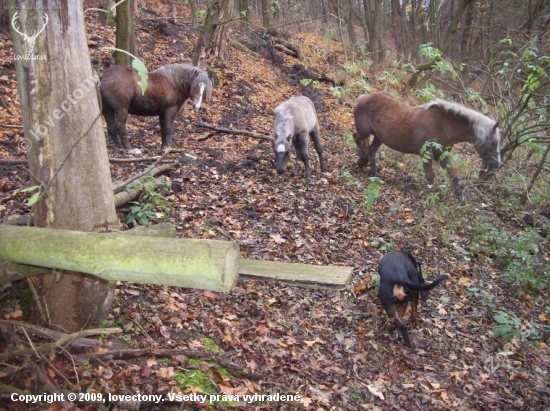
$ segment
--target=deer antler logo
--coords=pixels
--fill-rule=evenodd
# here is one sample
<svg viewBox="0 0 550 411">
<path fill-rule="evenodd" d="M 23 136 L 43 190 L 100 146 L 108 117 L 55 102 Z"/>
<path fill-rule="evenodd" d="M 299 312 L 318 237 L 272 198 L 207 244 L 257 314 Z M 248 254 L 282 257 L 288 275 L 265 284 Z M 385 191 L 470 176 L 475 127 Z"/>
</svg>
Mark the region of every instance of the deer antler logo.
<svg viewBox="0 0 550 411">
<path fill-rule="evenodd" d="M 21 35 L 26 44 L 25 51 L 26 49 L 27 54 L 32 54 L 35 46 L 38 35 L 45 29 L 49 19 L 48 15 L 44 13 L 44 23 L 42 27 L 39 31 L 34 31 L 31 36 L 25 33 L 26 32 L 21 32 L 17 27 L 17 20 L 19 16 L 19 10 L 13 14 L 11 23 L 15 31 Z"/>
</svg>

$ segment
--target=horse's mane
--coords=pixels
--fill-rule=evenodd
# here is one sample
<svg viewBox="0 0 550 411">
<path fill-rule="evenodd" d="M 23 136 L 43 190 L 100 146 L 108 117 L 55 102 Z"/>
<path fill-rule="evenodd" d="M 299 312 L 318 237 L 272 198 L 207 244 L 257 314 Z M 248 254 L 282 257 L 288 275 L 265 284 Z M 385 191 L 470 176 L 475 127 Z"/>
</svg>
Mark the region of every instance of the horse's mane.
<svg viewBox="0 0 550 411">
<path fill-rule="evenodd" d="M 439 107 L 448 112 L 452 113 L 465 119 L 471 123 L 474 129 L 476 135 L 480 142 L 484 142 L 491 134 L 495 126 L 496 122 L 488 117 L 481 113 L 466 107 L 460 104 L 440 99 L 436 99 L 420 106 L 426 110 L 433 107 Z"/>
<path fill-rule="evenodd" d="M 287 135 L 289 130 L 286 129 L 289 127 L 288 121 L 294 119 L 290 109 L 286 106 L 286 102 L 279 105 L 274 109 L 274 113 L 276 117 L 275 131 L 277 135 L 277 140 L 279 140 L 279 136 L 283 136 L 283 139 Z"/>
<path fill-rule="evenodd" d="M 162 66 L 152 72 L 164 76 L 172 85 L 177 91 L 184 91 L 188 88 L 191 89 L 201 82 L 205 83 L 205 98 L 208 102 L 212 96 L 212 82 L 205 71 L 195 66 L 185 63 L 176 63 Z"/>
</svg>

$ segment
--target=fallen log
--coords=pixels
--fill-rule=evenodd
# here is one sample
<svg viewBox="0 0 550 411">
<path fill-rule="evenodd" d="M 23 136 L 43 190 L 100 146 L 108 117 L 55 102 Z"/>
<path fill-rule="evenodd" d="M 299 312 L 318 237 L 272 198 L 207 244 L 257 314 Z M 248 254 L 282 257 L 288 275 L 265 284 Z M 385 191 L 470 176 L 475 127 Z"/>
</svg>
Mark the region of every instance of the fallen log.
<svg viewBox="0 0 550 411">
<path fill-rule="evenodd" d="M 0 271 L 4 274 L 0 276 L 0 283 L 4 282 L 15 281 L 31 276 L 50 273 L 50 269 L 48 268 L 16 263 L 14 262 L 4 261 L 0 266 Z M 176 229 L 174 225 L 167 223 L 159 223 L 159 224 L 147 226 L 138 226 L 129 230 L 107 233 L 114 236 L 117 235 L 126 235 L 143 236 L 169 238 L 176 238 Z"/>
<path fill-rule="evenodd" d="M 6 261 L 34 266 L 54 268 L 94 275 L 108 281 L 124 281 L 195 288 L 216 291 L 229 292 L 237 281 L 240 255 L 238 245 L 234 242 L 210 240 L 180 239 L 171 239 L 160 237 L 141 236 L 101 233 L 92 233 L 42 228 L 0 225 L 0 261 Z M 0 283 L 10 280 L 3 271 L 0 275 Z"/>
<path fill-rule="evenodd" d="M 175 228 L 167 223 L 158 226 L 142 227 L 127 231 L 112 233 L 83 233 L 71 231 L 0 225 L 0 283 L 16 280 L 40 273 L 51 268 L 65 269 L 91 274 L 110 281 L 125 281 L 197 288 L 218 291 L 230 291 L 239 274 L 246 279 L 278 281 L 306 287 L 335 289 L 346 287 L 354 268 L 345 266 L 324 266 L 293 263 L 241 259 L 238 245 L 233 242 L 208 240 L 175 239 Z"/>
</svg>

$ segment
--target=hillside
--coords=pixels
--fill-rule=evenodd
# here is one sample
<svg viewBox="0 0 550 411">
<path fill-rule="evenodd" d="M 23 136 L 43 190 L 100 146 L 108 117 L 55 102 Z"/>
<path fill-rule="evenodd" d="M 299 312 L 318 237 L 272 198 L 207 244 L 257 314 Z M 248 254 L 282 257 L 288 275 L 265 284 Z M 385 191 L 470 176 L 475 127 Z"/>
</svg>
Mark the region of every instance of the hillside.
<svg viewBox="0 0 550 411">
<path fill-rule="evenodd" d="M 242 280 L 230 294 L 125 283 L 118 284 L 116 301 L 106 326 L 120 326 L 125 334 L 105 336 L 101 350 L 71 351 L 48 357 L 47 377 L 57 387 L 108 394 L 228 394 L 241 396 L 237 402 L 215 401 L 209 406 L 194 400 L 184 401 L 183 409 L 253 409 L 242 397 L 255 394 L 298 394 L 302 402 L 255 400 L 254 409 L 268 410 L 285 409 L 338 410 L 544 409 L 550 407 L 548 325 L 547 287 L 537 293 L 502 281 L 502 258 L 506 239 L 512 242 L 531 229 L 522 217 L 499 203 L 499 184 L 479 185 L 476 178 L 481 163 L 472 146 L 457 146 L 461 182 L 466 188 L 468 203 L 458 207 L 445 174 L 436 168 L 436 188 L 428 188 L 416 158 L 383 149 L 379 157 L 381 183 L 371 182 L 368 174 L 356 167 L 357 156 L 352 138 L 354 98 L 367 91 L 348 78 L 345 96 L 338 96 L 327 82 L 301 82 L 321 73 L 335 79 L 343 76 L 341 43 L 312 33 L 291 33 L 236 26 L 231 33 L 231 39 L 246 47 L 228 46 L 226 59 L 211 62 L 207 68 L 215 83 L 214 100 L 195 113 L 188 107 L 176 118 L 174 140 L 180 158 L 184 152 L 197 158 L 166 174 L 171 186 L 165 197 L 173 209 L 158 220 L 175 223 L 179 237 L 223 239 L 237 241 L 245 258 L 355 267 L 351 285 L 340 291 L 303 288 L 286 284 Z M 302 172 L 277 175 L 271 164 L 271 142 L 235 134 L 217 133 L 204 140 L 197 140 L 208 132 L 199 122 L 272 136 L 273 108 L 291 95 L 306 94 L 317 108 L 328 172 L 321 173 L 316 154 L 310 146 L 313 181 L 307 184 Z M 407 323 L 415 350 L 406 350 L 376 298 L 377 263 L 386 252 L 406 247 L 417 257 L 430 280 L 445 272 L 451 277 L 420 304 L 420 327 Z M 139 54 L 149 69 L 170 63 L 189 61 L 198 33 L 182 20 L 164 22 L 158 9 L 144 8 L 137 24 Z M 4 164 L 0 170 L 0 217 L 28 213 L 27 194 L 20 191 L 31 182 L 24 167 Z M 21 124 L 11 40 L 0 32 L 0 83 L 11 113 L 0 107 L 0 124 Z M 133 144 L 149 158 L 162 153 L 158 118 L 133 117 L 127 128 Z M 36 378 L 29 358 L 19 358 L 13 367 L 2 364 L 1 382 L 33 392 L 44 393 L 44 381 Z M 114 27 L 105 25 L 94 12 L 85 14 L 92 64 L 110 56 L 101 47 L 114 45 Z M 25 160 L 21 129 L 0 127 L 0 159 Z M 0 313 L 5 319 L 27 320 L 18 313 L 23 297 L 19 288 L 14 286 L 0 302 Z M 111 163 L 113 179 L 121 181 L 151 165 L 147 162 Z M 550 267 L 550 243 L 543 239 L 526 253 L 538 258 L 536 270 Z M 305 62 L 281 53 L 273 47 L 278 38 L 300 46 L 306 57 Z M 521 334 L 509 342 L 492 334 L 500 318 Z M 370 90 L 384 89 L 399 95 L 400 87 L 388 88 L 386 82 L 367 80 Z M 178 409 L 179 402 L 151 405 L 151 409 Z M 127 157 L 110 147 L 110 158 Z M 81 409 L 95 409 L 95 405 L 78 404 Z M 182 17 L 187 11 L 183 6 L 178 11 Z"/>
</svg>

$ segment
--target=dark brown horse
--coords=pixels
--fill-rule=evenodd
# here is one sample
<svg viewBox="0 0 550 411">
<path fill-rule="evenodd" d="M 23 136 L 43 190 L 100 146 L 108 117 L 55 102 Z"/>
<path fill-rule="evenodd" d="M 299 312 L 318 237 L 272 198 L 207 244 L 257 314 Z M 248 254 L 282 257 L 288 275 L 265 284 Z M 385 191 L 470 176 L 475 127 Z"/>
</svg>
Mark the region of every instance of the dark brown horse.
<svg viewBox="0 0 550 411">
<path fill-rule="evenodd" d="M 126 122 L 128 114 L 140 116 L 159 116 L 163 146 L 173 146 L 173 124 L 175 117 L 184 103 L 189 99 L 196 110 L 200 108 L 203 98 L 210 101 L 212 93 L 212 83 L 205 71 L 188 64 L 171 64 L 159 68 L 148 75 L 147 88 L 143 94 L 137 83 L 141 78 L 134 69 L 123 66 L 113 66 L 105 70 L 102 77 L 100 87 L 102 103 L 102 111 L 106 121 L 108 132 L 117 147 L 126 150 L 132 150 L 134 154 L 140 154 L 139 150 L 133 150 L 126 136 Z"/>
<path fill-rule="evenodd" d="M 444 151 L 459 142 L 469 142 L 474 144 L 475 149 L 482 160 L 486 169 L 495 170 L 501 165 L 500 146 L 501 137 L 498 125 L 495 121 L 478 112 L 456 103 L 438 99 L 419 106 L 410 106 L 400 102 L 382 91 L 358 97 L 354 112 L 355 125 L 357 132 L 353 135 L 358 148 L 359 159 L 357 164 L 362 168 L 370 162 L 370 174 L 377 175 L 375 155 L 380 146 L 384 144 L 397 151 L 410 154 L 420 154 L 421 149 L 426 142 L 438 142 Z M 442 150 L 432 146 L 428 149 L 432 151 L 433 156 L 447 172 L 452 182 L 455 194 L 458 198 L 462 198 L 462 191 L 458 183 L 458 178 L 446 155 L 442 155 Z M 434 181 L 434 174 L 431 160 L 423 163 L 426 177 L 431 185 Z M 368 137 L 373 134 L 373 140 L 367 149 Z"/>
</svg>

